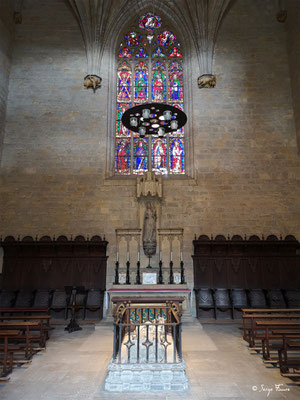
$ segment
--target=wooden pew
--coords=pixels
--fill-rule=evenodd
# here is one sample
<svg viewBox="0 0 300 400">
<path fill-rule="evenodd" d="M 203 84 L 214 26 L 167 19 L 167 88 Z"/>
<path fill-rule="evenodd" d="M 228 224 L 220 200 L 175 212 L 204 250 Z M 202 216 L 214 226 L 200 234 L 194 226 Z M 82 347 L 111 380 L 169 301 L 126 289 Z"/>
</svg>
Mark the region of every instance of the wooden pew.
<svg viewBox="0 0 300 400">
<path fill-rule="evenodd" d="M 7 376 L 8 373 L 11 372 L 13 365 L 13 358 L 14 352 L 20 350 L 20 346 L 16 345 L 13 345 L 9 344 L 9 339 L 14 338 L 15 338 L 20 335 L 20 331 L 16 330 L 0 330 L 0 339 L 3 339 L 3 345 L 0 345 L 0 352 L 3 352 L 3 358 L 0 362 L 2 365 L 2 372 L 1 376 L 3 377 Z"/>
<path fill-rule="evenodd" d="M 300 321 L 284 320 L 273 319 L 273 320 L 256 321 L 256 327 L 253 333 L 253 337 L 254 343 L 256 339 L 262 340 L 263 356 L 266 359 L 270 359 L 270 338 L 277 338 L 281 335 L 275 335 L 271 332 L 279 329 L 286 330 L 292 328 L 300 328 Z M 262 330 L 262 333 L 257 333 L 257 330 Z"/>
<path fill-rule="evenodd" d="M 23 308 L 0 308 L 0 315 L 7 314 L 7 313 L 11 314 L 20 313 L 26 314 L 24 313 L 32 313 L 45 314 L 49 315 L 50 313 L 50 308 L 38 307 L 30 307 L 26 308 L 22 307 Z"/>
<path fill-rule="evenodd" d="M 33 353 L 33 348 L 32 343 L 36 340 L 41 341 L 41 338 L 44 338 L 43 324 L 38 321 L 12 321 L 8 322 L 0 322 L 0 330 L 15 330 L 24 331 L 24 334 L 21 333 L 13 338 L 17 340 L 25 343 L 24 352 L 25 350 L 25 358 L 27 359 L 32 357 Z M 31 335 L 31 331 L 38 331 L 41 333 L 38 335 Z"/>
<path fill-rule="evenodd" d="M 242 323 L 243 335 L 243 339 L 248 342 L 250 347 L 254 347 L 255 345 L 254 335 L 256 330 L 256 322 L 266 320 L 300 320 L 300 313 L 293 314 L 277 313 L 268 314 L 264 314 L 258 313 L 260 314 L 249 314 L 243 315 Z"/>
<path fill-rule="evenodd" d="M 300 380 L 300 371 L 297 373 L 289 374 L 289 369 L 300 369 L 300 328 L 294 328 L 296 329 L 284 330 L 275 330 L 271 332 L 278 335 L 282 335 L 282 341 L 281 346 L 278 346 L 279 365 L 281 373 L 297 380 Z"/>
<path fill-rule="evenodd" d="M 265 314 L 282 313 L 286 314 L 295 313 L 300 313 L 300 308 L 281 308 L 277 309 L 273 308 L 242 308 L 243 317 L 244 315 L 253 314 Z"/>
<path fill-rule="evenodd" d="M 45 346 L 45 342 L 49 337 L 49 332 L 52 328 L 50 327 L 50 323 L 51 315 L 40 315 L 26 316 L 22 316 L 16 315 L 18 316 L 0 316 L 0 322 L 7 321 L 39 321 L 42 325 L 43 323 L 43 331 L 45 335 L 45 340 L 43 340 L 41 346 L 43 347 Z"/>
</svg>

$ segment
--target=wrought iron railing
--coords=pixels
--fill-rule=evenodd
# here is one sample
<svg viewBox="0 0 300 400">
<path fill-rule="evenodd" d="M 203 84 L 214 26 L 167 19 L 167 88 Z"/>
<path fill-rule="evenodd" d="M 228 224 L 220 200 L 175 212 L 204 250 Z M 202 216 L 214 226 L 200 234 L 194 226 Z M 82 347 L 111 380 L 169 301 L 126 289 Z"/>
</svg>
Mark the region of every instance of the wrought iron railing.
<svg viewBox="0 0 300 400">
<path fill-rule="evenodd" d="M 157 306 L 135 306 L 126 305 L 122 318 L 117 320 L 114 324 L 113 361 L 118 364 L 139 363 L 182 363 L 181 322 L 171 305 L 159 307 Z"/>
</svg>

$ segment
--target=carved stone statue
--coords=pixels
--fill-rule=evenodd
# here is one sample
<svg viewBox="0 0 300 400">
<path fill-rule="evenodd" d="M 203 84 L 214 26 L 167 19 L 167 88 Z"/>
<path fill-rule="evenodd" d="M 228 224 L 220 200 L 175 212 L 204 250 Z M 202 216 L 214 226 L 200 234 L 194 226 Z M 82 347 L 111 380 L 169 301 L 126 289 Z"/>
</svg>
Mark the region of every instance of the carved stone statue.
<svg viewBox="0 0 300 400">
<path fill-rule="evenodd" d="M 149 201 L 146 206 L 145 214 L 144 214 L 143 237 L 143 247 L 145 255 L 150 256 L 154 255 L 156 252 L 156 218 L 157 218 L 155 209 L 154 208 Z"/>
</svg>

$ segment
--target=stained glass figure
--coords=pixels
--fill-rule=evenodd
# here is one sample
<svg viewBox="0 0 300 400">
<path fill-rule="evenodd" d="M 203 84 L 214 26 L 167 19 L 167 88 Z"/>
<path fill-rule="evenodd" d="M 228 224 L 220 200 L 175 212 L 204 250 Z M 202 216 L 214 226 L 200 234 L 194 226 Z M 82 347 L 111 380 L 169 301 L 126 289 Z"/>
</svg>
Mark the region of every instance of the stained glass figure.
<svg viewBox="0 0 300 400">
<path fill-rule="evenodd" d="M 152 13 L 148 13 L 146 14 L 140 18 L 139 23 L 139 27 L 148 31 L 152 31 L 160 27 L 161 25 L 161 18 Z"/>
<path fill-rule="evenodd" d="M 155 58 L 162 58 L 167 56 L 162 52 L 162 51 L 160 47 L 159 47 L 153 52 L 152 57 Z"/>
<path fill-rule="evenodd" d="M 182 68 L 178 62 L 175 61 L 170 64 L 169 69 L 169 99 L 172 101 L 183 101 L 183 91 Z"/>
<path fill-rule="evenodd" d="M 120 102 L 117 106 L 116 125 L 116 136 L 120 136 L 122 137 L 126 136 L 130 136 L 130 132 L 122 123 L 121 119 L 123 114 L 130 106 L 130 104 L 120 104 Z"/>
<path fill-rule="evenodd" d="M 152 170 L 162 174 L 167 174 L 167 152 L 166 139 L 152 139 L 152 152 L 151 156 L 152 160 Z"/>
<path fill-rule="evenodd" d="M 134 100 L 137 102 L 146 102 L 148 98 L 148 70 L 146 66 L 143 62 L 139 62 L 137 66 L 135 68 L 135 83 Z"/>
<path fill-rule="evenodd" d="M 125 63 L 121 64 L 118 70 L 118 92 L 117 96 L 118 102 L 130 102 L 131 81 L 131 71 L 129 66 L 124 62 Z"/>
<path fill-rule="evenodd" d="M 158 43 L 162 46 L 169 46 L 174 44 L 176 40 L 176 39 L 175 35 L 171 32 L 167 30 L 165 30 L 159 35 L 158 36 Z"/>
<path fill-rule="evenodd" d="M 148 58 L 148 54 L 146 52 L 144 47 L 140 47 L 137 52 L 135 56 L 137 58 Z"/>
<path fill-rule="evenodd" d="M 170 140 L 170 173 L 175 174 L 183 174 L 184 172 L 184 147 L 183 140 L 179 138 L 175 138 Z"/>
<path fill-rule="evenodd" d="M 148 139 L 134 138 L 133 147 L 133 154 L 134 158 L 133 161 L 133 173 L 137 174 L 141 174 L 148 170 Z"/>
<path fill-rule="evenodd" d="M 182 58 L 182 54 L 181 54 L 179 49 L 176 47 L 174 47 L 169 55 L 170 58 Z"/>
<path fill-rule="evenodd" d="M 132 56 L 131 51 L 126 47 L 125 47 L 121 49 L 119 53 L 119 58 L 131 58 Z"/>
<path fill-rule="evenodd" d="M 125 35 L 125 41 L 127 46 L 139 46 L 141 43 L 141 35 L 133 31 L 131 31 Z"/>
<path fill-rule="evenodd" d="M 159 61 L 158 61 L 154 64 L 152 72 L 152 100 L 156 102 L 161 102 L 165 100 L 166 100 L 166 79 L 165 68 L 163 63 Z"/>
<path fill-rule="evenodd" d="M 130 174 L 130 139 L 116 139 L 116 173 L 126 175 Z"/>
</svg>

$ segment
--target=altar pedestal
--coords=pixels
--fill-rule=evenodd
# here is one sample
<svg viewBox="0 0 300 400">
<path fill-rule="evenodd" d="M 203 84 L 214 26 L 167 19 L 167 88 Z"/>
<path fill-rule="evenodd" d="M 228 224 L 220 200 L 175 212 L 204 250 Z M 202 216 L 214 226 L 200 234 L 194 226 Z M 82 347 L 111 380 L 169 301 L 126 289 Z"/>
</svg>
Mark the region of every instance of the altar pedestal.
<svg viewBox="0 0 300 400">
<path fill-rule="evenodd" d="M 112 320 L 113 310 L 113 305 L 111 299 L 118 296 L 119 297 L 121 296 L 136 297 L 142 302 L 147 302 L 151 301 L 151 299 L 159 301 L 161 298 L 162 302 L 166 297 L 183 297 L 182 306 L 182 320 L 184 321 L 192 317 L 191 310 L 191 290 L 185 285 L 160 285 L 157 284 L 153 285 L 115 285 L 110 289 L 107 290 L 108 296 L 108 308 L 107 317 Z"/>
</svg>

